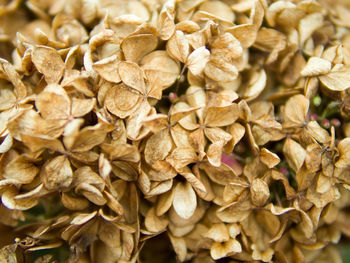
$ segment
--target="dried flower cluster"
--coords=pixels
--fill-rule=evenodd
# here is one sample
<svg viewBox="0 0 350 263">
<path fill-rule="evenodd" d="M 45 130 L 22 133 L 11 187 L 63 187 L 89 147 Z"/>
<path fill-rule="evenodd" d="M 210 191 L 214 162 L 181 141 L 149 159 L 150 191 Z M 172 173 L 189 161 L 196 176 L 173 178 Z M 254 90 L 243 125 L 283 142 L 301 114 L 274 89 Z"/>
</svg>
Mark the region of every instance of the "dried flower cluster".
<svg viewBox="0 0 350 263">
<path fill-rule="evenodd" d="M 341 0 L 221 0 L 0 0 L 0 246 L 0 262 L 50 262 L 54 259 L 66 262 L 178 262 L 209 263 L 224 258 L 229 262 L 342 262 L 335 245 L 343 235 L 350 236 L 350 18 L 350 2 Z"/>
</svg>

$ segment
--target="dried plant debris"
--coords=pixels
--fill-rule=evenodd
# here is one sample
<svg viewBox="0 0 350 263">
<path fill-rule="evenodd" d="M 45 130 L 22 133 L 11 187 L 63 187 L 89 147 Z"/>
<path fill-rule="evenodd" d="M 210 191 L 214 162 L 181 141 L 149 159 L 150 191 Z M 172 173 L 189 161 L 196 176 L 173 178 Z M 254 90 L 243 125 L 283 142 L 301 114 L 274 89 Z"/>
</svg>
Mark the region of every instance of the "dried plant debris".
<svg viewBox="0 0 350 263">
<path fill-rule="evenodd" d="M 350 60 L 350 2 L 341 0 L 75 0 L 70 1 L 0 0 L 0 262 L 18 262 L 92 262 L 282 262 L 342 262 L 336 245 L 343 236 L 350 237 Z"/>
</svg>

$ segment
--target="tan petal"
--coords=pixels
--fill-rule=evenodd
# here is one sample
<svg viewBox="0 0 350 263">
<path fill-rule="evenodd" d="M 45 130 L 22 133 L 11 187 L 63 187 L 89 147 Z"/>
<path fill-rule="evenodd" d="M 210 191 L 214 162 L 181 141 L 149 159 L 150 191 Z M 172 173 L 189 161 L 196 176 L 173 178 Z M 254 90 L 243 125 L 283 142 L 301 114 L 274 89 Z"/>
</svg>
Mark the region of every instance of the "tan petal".
<svg viewBox="0 0 350 263">
<path fill-rule="evenodd" d="M 159 86 L 162 90 L 169 87 L 175 82 L 177 78 L 180 73 L 180 65 L 168 55 L 166 51 L 158 50 L 147 55 L 142 59 L 140 63 L 143 70 L 146 78 L 148 82 L 152 89 Z"/>
<path fill-rule="evenodd" d="M 174 195 L 173 204 L 174 209 L 179 216 L 185 219 L 187 219 L 191 217 L 194 213 L 196 209 L 197 205 L 197 201 L 196 194 L 192 187 L 189 183 L 185 182 L 186 183 L 179 182 L 176 186 L 174 190 L 175 191 Z"/>
<path fill-rule="evenodd" d="M 136 63 L 124 61 L 119 63 L 118 71 L 120 76 L 123 83 L 132 88 L 138 91 L 142 94 L 146 93 L 144 80 L 143 75 L 144 75 L 142 70 Z"/>
<path fill-rule="evenodd" d="M 137 63 L 146 55 L 156 49 L 156 48 L 158 44 L 158 39 L 155 35 L 151 34 L 140 34 L 138 35 L 132 35 L 124 39 L 121 45 L 121 48 L 127 61 L 131 61 Z"/>
<path fill-rule="evenodd" d="M 319 79 L 322 83 L 324 85 L 329 89 L 333 91 L 343 91 L 349 88 L 350 86 L 350 79 L 349 74 L 350 70 L 348 66 L 345 66 L 345 67 L 335 70 L 330 71 L 329 73 L 325 75 L 319 76 Z"/>
<path fill-rule="evenodd" d="M 221 142 L 215 142 L 209 146 L 207 150 L 207 156 L 209 163 L 216 167 L 219 167 L 221 164 L 221 159 L 223 148 L 223 143 Z"/>
<path fill-rule="evenodd" d="M 89 205 L 89 202 L 84 198 L 74 197 L 68 194 L 63 192 L 61 196 L 61 200 L 64 207 L 68 208 L 68 209 L 77 211 L 86 209 Z"/>
<path fill-rule="evenodd" d="M 233 13 L 231 9 L 225 2 L 217 1 L 211 1 L 207 2 L 204 2 L 204 3 L 200 5 L 199 10 L 204 11 L 210 13 L 223 20 L 230 21 L 228 22 L 233 22 L 233 21 L 235 18 L 234 11 Z"/>
<path fill-rule="evenodd" d="M 0 58 L 0 64 L 2 67 L 4 72 L 14 86 L 15 87 L 14 92 L 18 100 L 24 99 L 25 98 L 27 94 L 27 90 L 24 84 L 21 80 L 21 79 L 20 75 L 16 71 L 14 66 L 4 59 Z M 1 67 L 0 69 L 1 71 Z"/>
<path fill-rule="evenodd" d="M 302 70 L 300 74 L 303 76 L 316 76 L 326 74 L 331 70 L 332 66 L 331 62 L 330 62 L 327 60 L 317 57 L 311 57 L 308 61 L 304 68 Z"/>
<path fill-rule="evenodd" d="M 169 124 L 168 123 L 168 116 L 164 114 L 156 114 L 158 115 L 154 115 L 150 116 L 144 120 L 143 121 L 143 125 L 147 127 L 149 129 L 154 133 L 156 133 L 164 129 L 168 128 Z"/>
<path fill-rule="evenodd" d="M 0 249 L 0 261 L 6 263 L 17 263 L 17 256 L 15 252 L 17 247 L 17 245 L 15 244 L 11 245 L 9 245 L 5 246 Z"/>
<path fill-rule="evenodd" d="M 232 138 L 226 145 L 225 148 L 225 152 L 228 153 L 232 152 L 232 151 L 237 143 L 242 139 L 245 133 L 245 127 L 238 123 L 233 123 L 233 124 L 229 126 L 228 131 L 229 134 L 231 134 Z"/>
<path fill-rule="evenodd" d="M 189 55 L 189 43 L 187 39 L 182 31 L 177 30 L 173 36 L 168 40 L 166 47 L 166 49 L 170 56 L 183 63 L 186 63 L 188 55 Z"/>
<path fill-rule="evenodd" d="M 139 95 L 135 93 L 130 91 L 130 90 L 123 86 L 118 85 L 111 88 L 106 95 L 105 102 L 104 100 L 105 105 L 110 112 L 115 115 L 121 118 L 125 118 L 129 116 L 134 112 L 137 110 L 137 103 L 139 103 L 140 99 Z"/>
<path fill-rule="evenodd" d="M 247 48 L 251 46 L 254 42 L 256 39 L 257 35 L 256 26 L 251 24 L 244 24 L 240 25 L 237 25 L 231 28 L 226 29 L 226 32 L 228 32 L 232 34 L 240 43 L 243 48 Z"/>
<path fill-rule="evenodd" d="M 213 128 L 205 128 L 204 132 L 206 136 L 211 142 L 221 144 L 221 147 L 226 144 L 226 143 L 232 139 L 231 135 L 220 128 L 215 127 Z"/>
<path fill-rule="evenodd" d="M 220 167 L 214 167 L 211 165 L 207 163 L 202 163 L 204 164 L 201 164 L 200 168 L 203 169 L 210 179 L 214 182 L 221 185 L 226 185 L 228 184 L 237 182 L 237 180 L 245 182 L 243 178 L 241 178 L 237 177 L 234 172 L 230 167 L 225 164 L 221 163 Z"/>
<path fill-rule="evenodd" d="M 280 161 L 280 159 L 277 154 L 274 153 L 265 148 L 262 148 L 260 151 L 260 155 L 261 161 L 265 164 L 270 168 L 272 168 L 276 166 Z"/>
<path fill-rule="evenodd" d="M 205 46 L 203 46 L 194 50 L 188 57 L 186 61 L 186 64 L 188 68 L 192 73 L 194 75 L 200 75 L 203 71 L 206 65 L 210 58 L 210 53 L 208 49 L 207 50 Z"/>
<path fill-rule="evenodd" d="M 204 233 L 203 237 L 209 238 L 216 242 L 220 242 L 220 243 L 228 241 L 230 238 L 229 234 L 228 229 L 224 223 L 214 223 L 210 228 L 208 232 Z"/>
<path fill-rule="evenodd" d="M 22 155 L 21 155 L 11 161 L 4 169 L 2 176 L 5 178 L 10 179 L 14 179 L 18 181 L 19 183 L 26 184 L 32 182 L 39 170 L 37 167 Z"/>
<path fill-rule="evenodd" d="M 308 112 L 309 104 L 309 100 L 305 97 L 302 95 L 296 95 L 292 97 L 286 102 L 286 103 L 283 114 L 284 120 L 283 126 L 287 128 L 298 127 L 302 126 L 305 124 L 306 118 Z"/>
<path fill-rule="evenodd" d="M 93 69 L 104 79 L 111 82 L 116 83 L 120 83 L 121 79 L 119 75 L 118 68 L 120 62 L 120 58 L 118 58 L 115 54 L 114 56 L 108 57 L 97 62 L 92 65 Z"/>
<path fill-rule="evenodd" d="M 44 167 L 43 176 L 42 180 L 44 185 L 46 189 L 51 190 L 62 190 L 69 187 L 72 182 L 73 178 L 73 173 L 71 168 L 70 163 L 66 156 L 61 155 L 61 156 L 56 157 L 48 162 Z"/>
<path fill-rule="evenodd" d="M 59 54 L 55 49 L 43 46 L 38 46 L 33 49 L 32 56 L 32 60 L 38 71 L 44 75 L 47 83 L 57 83 L 62 77 L 64 72 L 65 66 L 64 62 Z"/>
<path fill-rule="evenodd" d="M 267 183 L 261 179 L 257 178 L 252 181 L 250 189 L 251 194 L 251 198 L 254 205 L 259 206 L 263 206 L 266 202 L 270 196 L 270 192 Z"/>
<path fill-rule="evenodd" d="M 172 190 L 169 191 L 159 196 L 156 207 L 156 215 L 159 216 L 163 215 L 164 214 L 169 210 L 172 205 L 174 196 L 174 191 Z"/>
<path fill-rule="evenodd" d="M 197 158 L 197 154 L 196 153 L 192 147 L 177 147 L 179 148 L 175 148 L 172 152 L 166 159 L 173 167 L 177 170 L 190 164 L 196 162 Z"/>
<path fill-rule="evenodd" d="M 77 186 L 75 190 L 75 191 L 80 193 L 85 196 L 88 200 L 97 205 L 101 206 L 105 204 L 106 204 L 107 201 L 99 190 L 95 187 L 91 185 L 86 183 L 83 183 Z"/>
<path fill-rule="evenodd" d="M 145 155 L 145 159 L 147 163 L 152 164 L 157 161 L 160 160 L 164 160 L 169 153 L 172 147 L 172 140 L 168 130 L 165 129 L 151 136 L 147 141 L 144 153 Z"/>
<path fill-rule="evenodd" d="M 44 89 L 44 91 L 39 94 L 36 98 L 35 103 L 36 107 L 45 119 L 61 119 L 68 118 L 70 114 L 70 110 L 71 104 L 70 100 L 65 90 L 60 86 L 55 84 L 51 84 Z"/>
<path fill-rule="evenodd" d="M 231 239 L 228 241 L 223 243 L 215 242 L 212 246 L 210 250 L 210 251 L 212 258 L 216 260 L 224 257 L 232 253 L 238 253 L 242 252 L 242 248 L 240 243 L 236 240 L 235 239 Z"/>
<path fill-rule="evenodd" d="M 166 228 L 168 224 L 168 220 L 167 219 L 164 215 L 162 216 L 157 216 L 155 213 L 155 207 L 154 209 L 153 207 L 149 209 L 145 218 L 145 226 L 147 230 L 152 232 L 156 233 L 160 232 Z"/>
<path fill-rule="evenodd" d="M 323 15 L 320 13 L 316 13 L 316 12 L 305 16 L 304 18 L 300 20 L 299 24 L 298 29 L 300 36 L 300 44 L 303 45 L 306 40 L 312 35 L 314 31 L 323 26 Z"/>
<path fill-rule="evenodd" d="M 73 98 L 72 100 L 71 113 L 73 117 L 82 117 L 90 112 L 94 107 L 96 102 L 94 98 L 92 99 L 83 99 Z"/>
<path fill-rule="evenodd" d="M 248 101 L 254 99 L 260 95 L 260 94 L 264 89 L 266 85 L 267 78 L 266 73 L 264 70 L 260 70 L 259 72 L 255 72 L 255 73 L 251 79 L 248 87 L 244 91 L 244 96 L 247 100 Z"/>
<path fill-rule="evenodd" d="M 306 157 L 306 152 L 305 150 L 300 144 L 289 138 L 287 138 L 283 146 L 283 152 L 285 156 L 290 167 L 296 172 L 300 169 L 303 164 Z"/>
<path fill-rule="evenodd" d="M 169 233 L 168 234 L 169 238 L 179 261 L 182 262 L 186 260 L 187 250 L 186 242 L 184 238 L 175 237 Z"/>
<path fill-rule="evenodd" d="M 33 207 L 38 204 L 38 200 L 35 198 L 30 198 L 20 199 L 16 200 L 15 198 L 18 193 L 18 189 L 17 191 L 14 187 L 10 187 L 12 188 L 7 188 L 3 193 L 1 197 L 2 204 L 6 207 L 10 209 L 23 210 L 27 210 Z"/>
<path fill-rule="evenodd" d="M 243 53 L 243 50 L 241 44 L 232 34 L 228 33 L 223 33 L 225 34 L 220 35 L 215 39 L 211 45 L 211 52 L 214 56 L 218 56 L 228 60 L 228 58 L 235 59 L 241 57 Z"/>
<path fill-rule="evenodd" d="M 95 212 L 87 213 L 82 213 L 75 217 L 73 219 L 70 223 L 73 225 L 81 225 L 86 223 L 96 216 L 97 212 L 98 211 L 93 211 Z"/>
<path fill-rule="evenodd" d="M 236 79 L 238 75 L 238 69 L 232 64 L 222 60 L 215 60 L 211 59 L 206 65 L 204 72 L 206 76 L 214 81 L 221 82 L 228 82 L 232 81 Z"/>
<path fill-rule="evenodd" d="M 160 36 L 161 40 L 168 40 L 173 34 L 175 30 L 174 13 L 174 4 L 170 2 L 165 3 L 159 15 L 157 26 L 158 24 L 158 29 Z"/>
<path fill-rule="evenodd" d="M 111 125 L 106 123 L 100 123 L 93 126 L 89 126 L 82 129 L 74 140 L 73 144 L 69 147 L 71 151 L 78 152 L 84 152 L 89 150 L 103 142 L 108 132 L 109 132 L 115 128 Z"/>
<path fill-rule="evenodd" d="M 205 119 L 205 124 L 211 127 L 215 127 L 226 126 L 231 124 L 236 121 L 239 116 L 239 111 L 238 106 L 237 104 L 233 104 L 225 107 L 210 107 L 207 112 Z"/>
</svg>

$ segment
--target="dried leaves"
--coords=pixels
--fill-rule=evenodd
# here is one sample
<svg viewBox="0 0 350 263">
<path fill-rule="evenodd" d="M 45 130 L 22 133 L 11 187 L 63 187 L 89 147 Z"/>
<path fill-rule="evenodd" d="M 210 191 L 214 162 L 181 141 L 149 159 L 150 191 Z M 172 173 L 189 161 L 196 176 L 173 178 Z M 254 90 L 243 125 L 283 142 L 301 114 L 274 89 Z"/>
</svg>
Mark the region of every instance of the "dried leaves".
<svg viewBox="0 0 350 263">
<path fill-rule="evenodd" d="M 0 4 L 0 192 L 1 200 L 0 227 L 20 236 L 13 245 L 4 246 L 0 252 L 0 262 L 19 262 L 34 250 L 71 247 L 68 262 L 165 262 L 161 255 L 174 255 L 168 251 L 171 246 L 179 262 L 252 261 L 273 262 L 339 262 L 339 256 L 329 244 L 338 242 L 342 233 L 349 235 L 348 215 L 350 180 L 350 143 L 349 139 L 350 97 L 350 53 L 348 7 L 344 1 L 276 1 L 254 0 L 222 1 L 205 0 L 129 1 L 123 0 L 39 1 L 27 0 L 22 6 L 18 0 Z M 56 259 L 47 254 L 35 262 L 48 262 Z M 12 232 L 20 221 L 23 226 Z"/>
</svg>

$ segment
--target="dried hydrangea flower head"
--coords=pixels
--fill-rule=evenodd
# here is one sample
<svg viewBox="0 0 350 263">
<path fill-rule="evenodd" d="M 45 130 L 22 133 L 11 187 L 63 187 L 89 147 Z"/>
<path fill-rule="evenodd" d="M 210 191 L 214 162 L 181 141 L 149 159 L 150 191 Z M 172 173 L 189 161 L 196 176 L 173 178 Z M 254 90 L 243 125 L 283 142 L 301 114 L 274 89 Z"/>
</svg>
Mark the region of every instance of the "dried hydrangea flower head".
<svg viewBox="0 0 350 263">
<path fill-rule="evenodd" d="M 336 246 L 342 236 L 349 236 L 350 158 L 350 102 L 350 24 L 348 20 L 350 5 L 345 1 L 193 0 L 76 0 L 72 1 L 0 0 L 0 262 L 7 262 L 144 262 L 222 262 L 342 262 Z"/>
</svg>

